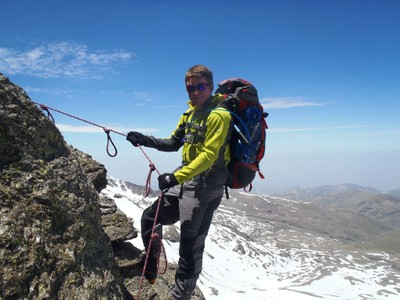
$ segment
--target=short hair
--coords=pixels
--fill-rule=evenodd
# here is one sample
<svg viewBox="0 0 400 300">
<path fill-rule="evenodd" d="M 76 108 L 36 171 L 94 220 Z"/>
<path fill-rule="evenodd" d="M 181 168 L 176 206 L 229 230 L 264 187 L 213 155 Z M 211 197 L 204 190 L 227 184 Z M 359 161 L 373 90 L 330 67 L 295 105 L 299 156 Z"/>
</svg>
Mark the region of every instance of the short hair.
<svg viewBox="0 0 400 300">
<path fill-rule="evenodd" d="M 207 83 L 211 84 L 213 87 L 213 75 L 211 70 L 207 67 L 203 65 L 196 65 L 192 67 L 186 72 L 185 79 L 185 84 L 190 78 L 195 77 L 202 77 L 206 79 Z"/>
</svg>

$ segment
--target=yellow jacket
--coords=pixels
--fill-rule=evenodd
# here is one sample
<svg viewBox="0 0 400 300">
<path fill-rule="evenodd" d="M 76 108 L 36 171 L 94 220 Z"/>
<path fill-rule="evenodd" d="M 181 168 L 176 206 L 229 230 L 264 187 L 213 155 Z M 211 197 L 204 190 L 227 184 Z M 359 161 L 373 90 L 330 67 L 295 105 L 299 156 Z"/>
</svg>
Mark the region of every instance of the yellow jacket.
<svg viewBox="0 0 400 300">
<path fill-rule="evenodd" d="M 222 185 L 227 182 L 229 172 L 227 168 L 230 158 L 230 154 L 228 141 L 231 133 L 231 114 L 225 108 L 216 108 L 218 104 L 222 99 L 222 94 L 213 95 L 200 109 L 195 108 L 189 101 L 188 103 L 189 109 L 181 116 L 177 126 L 169 138 L 156 138 L 152 136 L 148 136 L 151 142 L 147 146 L 163 151 L 178 151 L 183 145 L 182 158 L 182 165 L 174 173 L 179 185 L 204 172 L 205 179 L 209 184 Z"/>
<path fill-rule="evenodd" d="M 226 166 L 230 159 L 229 145 L 227 143 L 231 129 L 231 116 L 229 112 L 222 108 L 216 108 L 217 104 L 221 101 L 223 95 L 217 94 L 208 100 L 201 109 L 197 109 L 188 103 L 189 109 L 181 117 L 177 127 L 172 135 L 177 136 L 182 135 L 182 124 L 186 124 L 182 154 L 182 168 L 174 172 L 175 177 L 180 184 L 206 171 L 206 175 L 212 175 L 209 173 L 216 173 L 214 177 L 220 177 L 224 178 L 228 173 Z M 222 172 L 225 174 L 217 174 Z"/>
</svg>

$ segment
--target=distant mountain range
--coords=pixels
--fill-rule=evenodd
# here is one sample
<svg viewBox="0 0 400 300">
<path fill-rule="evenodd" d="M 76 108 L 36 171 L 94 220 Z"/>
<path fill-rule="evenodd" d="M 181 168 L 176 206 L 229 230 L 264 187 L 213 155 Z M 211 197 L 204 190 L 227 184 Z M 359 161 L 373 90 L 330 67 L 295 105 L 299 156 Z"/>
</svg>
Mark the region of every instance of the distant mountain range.
<svg viewBox="0 0 400 300">
<path fill-rule="evenodd" d="M 290 190 L 273 193 L 272 195 L 276 196 L 304 202 L 304 201 L 312 203 L 316 205 L 324 207 L 350 211 L 355 213 L 359 213 L 372 218 L 392 228 L 400 228 L 400 189 L 389 192 L 381 192 L 378 190 L 353 184 L 344 184 L 342 185 L 328 185 L 310 189 L 303 189 L 298 187 Z"/>
<path fill-rule="evenodd" d="M 350 183 L 345 184 L 331 185 L 324 185 L 313 188 L 302 188 L 298 186 L 296 187 L 284 189 L 274 189 L 269 192 L 269 194 L 292 194 L 301 193 L 322 194 L 322 195 L 329 194 L 333 194 L 342 192 L 347 191 L 354 191 L 352 192 L 361 191 L 375 193 L 389 194 L 396 197 L 400 197 L 400 188 L 388 191 L 382 191 L 378 189 L 359 185 Z"/>
<path fill-rule="evenodd" d="M 394 195 L 355 185 L 341 185 L 339 186 L 325 186 L 314 189 L 304 189 L 298 188 L 269 195 L 263 194 L 252 194 L 230 190 L 230 199 L 224 199 L 216 213 L 207 241 L 203 271 L 198 284 L 207 299 L 317 299 L 400 299 L 400 226 L 399 221 L 400 199 Z M 108 187 L 102 192 L 115 200 L 117 206 L 138 224 L 141 213 L 145 207 L 155 199 L 157 191 L 149 199 L 142 196 L 143 187 L 110 177 Z M 178 255 L 179 225 L 165 227 L 165 245 L 170 260 L 177 261 Z M 139 247 L 141 241 L 131 241 Z"/>
</svg>

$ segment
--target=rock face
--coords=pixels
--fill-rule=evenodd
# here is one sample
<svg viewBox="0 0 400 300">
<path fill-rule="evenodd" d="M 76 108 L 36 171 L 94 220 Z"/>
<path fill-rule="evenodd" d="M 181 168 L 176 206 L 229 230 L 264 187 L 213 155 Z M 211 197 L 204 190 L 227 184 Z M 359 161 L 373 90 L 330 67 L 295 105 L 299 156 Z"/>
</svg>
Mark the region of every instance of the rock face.
<svg viewBox="0 0 400 300">
<path fill-rule="evenodd" d="M 66 144 L 60 132 L 54 125 L 30 99 L 22 89 L 10 82 L 8 78 L 0 74 L 0 269 L 0 299 L 132 299 L 137 294 L 141 275 L 136 265 L 144 254 L 126 241 L 137 236 L 137 232 L 133 225 L 133 220 L 128 219 L 116 206 L 113 200 L 105 197 L 100 198 L 99 193 L 107 184 L 106 171 L 104 166 L 92 160 L 90 156 Z M 167 274 L 152 286 L 144 282 L 141 299 L 168 299 L 169 290 L 173 283 L 174 271 L 172 265 Z M 195 299 L 204 299 L 197 289 Z"/>
<path fill-rule="evenodd" d="M 92 299 L 96 298 L 113 299 L 125 299 L 127 293 L 121 276 L 115 261 L 110 241 L 101 226 L 101 216 L 98 201 L 98 192 L 106 182 L 97 178 L 105 178 L 105 170 L 98 164 L 91 181 L 79 163 L 85 155 L 67 146 L 58 130 L 30 100 L 22 90 L 11 83 L 1 74 L 0 81 L 0 231 L 1 272 L 0 293 L 5 299 L 57 299 Z M 95 188 L 93 181 L 100 184 Z"/>
</svg>

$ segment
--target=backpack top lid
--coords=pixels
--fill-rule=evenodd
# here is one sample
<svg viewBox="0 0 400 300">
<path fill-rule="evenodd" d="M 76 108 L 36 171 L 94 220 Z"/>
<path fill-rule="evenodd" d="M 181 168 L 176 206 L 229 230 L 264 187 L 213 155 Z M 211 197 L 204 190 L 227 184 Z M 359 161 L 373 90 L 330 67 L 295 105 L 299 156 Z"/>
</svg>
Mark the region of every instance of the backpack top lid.
<svg viewBox="0 0 400 300">
<path fill-rule="evenodd" d="M 256 89 L 251 82 L 243 79 L 237 78 L 232 78 L 221 81 L 219 84 L 218 82 L 218 87 L 215 93 L 223 94 L 228 95 L 233 95 L 235 98 L 247 101 L 253 103 L 259 103 L 258 93 Z"/>
</svg>

